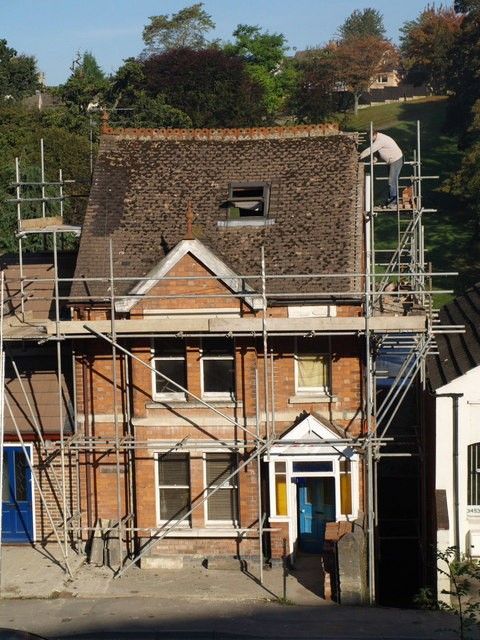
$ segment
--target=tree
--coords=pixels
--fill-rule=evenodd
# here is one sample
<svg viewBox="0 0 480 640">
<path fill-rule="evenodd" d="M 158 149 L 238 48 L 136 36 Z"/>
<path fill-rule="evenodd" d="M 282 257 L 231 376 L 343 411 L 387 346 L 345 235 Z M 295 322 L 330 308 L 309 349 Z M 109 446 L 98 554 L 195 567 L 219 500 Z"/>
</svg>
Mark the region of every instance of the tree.
<svg viewBox="0 0 480 640">
<path fill-rule="evenodd" d="M 295 59 L 295 63 L 297 71 L 297 79 L 289 101 L 290 110 L 300 121 L 308 123 L 316 123 L 323 122 L 329 119 L 337 108 L 336 94 L 335 90 L 336 82 L 336 61 L 333 47 L 329 46 L 320 49 L 314 49 L 305 51 Z"/>
<path fill-rule="evenodd" d="M 480 0 L 457 0 L 455 8 L 464 12 L 460 30 L 450 54 L 455 63 L 451 67 L 451 72 L 449 76 L 448 87 L 454 94 L 451 103 L 451 108 L 449 112 L 449 123 L 452 128 L 459 130 L 462 138 L 462 145 L 467 146 L 472 138 L 477 139 L 469 130 L 472 124 L 474 116 L 473 107 L 480 98 Z"/>
<path fill-rule="evenodd" d="M 286 53 L 288 46 L 284 35 L 262 31 L 259 26 L 239 24 L 233 34 L 235 39 L 233 43 L 229 43 L 224 46 L 224 51 L 231 55 L 239 57 L 245 62 L 247 71 L 254 82 L 262 86 L 265 98 L 265 109 L 272 120 L 282 108 L 287 93 L 292 81 L 292 66 L 286 62 Z"/>
<path fill-rule="evenodd" d="M 247 126 L 259 124 L 266 118 L 263 88 L 250 77 L 242 60 L 217 48 L 198 50 L 184 48 L 171 50 L 149 57 L 144 63 L 144 73 L 147 80 L 146 93 L 151 96 L 163 95 L 167 104 L 186 113 L 189 117 L 194 127 L 218 127 Z"/>
<path fill-rule="evenodd" d="M 463 16 L 457 13 L 454 9 L 441 6 L 437 8 L 433 5 L 428 5 L 415 20 L 407 21 L 401 29 L 401 51 L 403 64 L 407 72 L 407 78 L 415 84 L 428 84 L 435 93 L 445 93 L 452 70 L 452 49 L 459 34 Z"/>
<path fill-rule="evenodd" d="M 383 20 L 383 16 L 378 10 L 371 8 L 367 8 L 362 10 L 354 10 L 351 14 L 338 29 L 339 39 L 343 41 L 352 38 L 361 38 L 371 36 L 381 39 L 385 39 L 385 29 Z"/>
<path fill-rule="evenodd" d="M 9 47 L 5 39 L 0 39 L 0 97 L 4 99 L 8 96 L 15 99 L 25 97 L 33 94 L 39 85 L 38 72 L 34 56 L 19 55 L 15 49 Z"/>
<path fill-rule="evenodd" d="M 377 75 L 384 70 L 395 66 L 398 62 L 398 53 L 396 49 L 389 41 L 371 35 L 362 37 L 352 37 L 331 45 L 334 56 L 337 81 L 348 91 L 352 93 L 354 100 L 354 112 L 357 113 L 360 95 L 369 89 Z"/>
<path fill-rule="evenodd" d="M 150 23 L 144 27 L 142 36 L 146 47 L 146 54 L 158 53 L 173 49 L 184 48 L 201 49 L 207 47 L 209 44 L 205 37 L 206 33 L 215 28 L 215 24 L 203 8 L 203 3 L 199 2 L 185 8 L 170 16 L 167 14 L 149 17 Z"/>
<path fill-rule="evenodd" d="M 92 53 L 86 51 L 83 55 L 78 54 L 71 67 L 72 73 L 65 84 L 61 85 L 58 89 L 58 94 L 68 107 L 82 113 L 86 113 L 89 105 L 92 103 L 98 103 L 102 101 L 109 85 L 108 81 Z"/>
</svg>

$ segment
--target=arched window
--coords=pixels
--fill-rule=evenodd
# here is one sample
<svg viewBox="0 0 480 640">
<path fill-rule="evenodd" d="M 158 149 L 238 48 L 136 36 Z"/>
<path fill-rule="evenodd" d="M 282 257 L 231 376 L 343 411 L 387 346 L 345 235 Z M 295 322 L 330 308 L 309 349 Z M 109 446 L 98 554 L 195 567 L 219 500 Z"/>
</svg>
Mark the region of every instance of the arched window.
<svg viewBox="0 0 480 640">
<path fill-rule="evenodd" d="M 468 505 L 480 505 L 480 443 L 475 443 L 468 446 Z"/>
</svg>

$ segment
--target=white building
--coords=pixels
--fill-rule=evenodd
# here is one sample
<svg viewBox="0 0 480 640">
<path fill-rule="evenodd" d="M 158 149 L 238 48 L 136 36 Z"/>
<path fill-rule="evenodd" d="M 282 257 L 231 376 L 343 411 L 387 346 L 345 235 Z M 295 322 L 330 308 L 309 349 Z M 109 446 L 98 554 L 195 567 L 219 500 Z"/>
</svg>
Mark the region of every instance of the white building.
<svg viewBox="0 0 480 640">
<path fill-rule="evenodd" d="M 465 325 L 465 332 L 439 335 L 437 341 L 439 354 L 429 361 L 430 382 L 435 394 L 435 426 L 436 430 L 435 471 L 437 550 L 443 551 L 450 547 L 457 547 L 460 555 L 480 559 L 480 282 L 451 303 L 443 307 L 440 314 L 442 325 Z M 439 592 L 449 586 L 444 577 L 440 575 L 438 584 Z"/>
</svg>

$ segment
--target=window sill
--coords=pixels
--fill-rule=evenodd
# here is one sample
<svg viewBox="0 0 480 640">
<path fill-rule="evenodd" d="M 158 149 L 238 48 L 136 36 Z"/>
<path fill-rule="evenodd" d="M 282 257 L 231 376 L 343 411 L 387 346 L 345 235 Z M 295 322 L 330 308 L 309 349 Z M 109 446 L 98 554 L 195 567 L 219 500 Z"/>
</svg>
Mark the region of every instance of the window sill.
<svg viewBox="0 0 480 640">
<path fill-rule="evenodd" d="M 190 408 L 192 409 L 205 408 L 204 404 L 198 401 L 194 401 L 190 402 L 186 400 L 155 400 L 145 405 L 147 409 L 172 408 Z M 243 407 L 243 401 L 234 401 L 225 399 L 213 398 L 204 398 L 205 402 L 218 408 L 239 408 Z"/>
<path fill-rule="evenodd" d="M 275 224 L 275 219 L 271 218 L 250 218 L 246 217 L 241 219 L 223 220 L 217 221 L 217 227 L 259 227 L 270 226 Z"/>
<path fill-rule="evenodd" d="M 236 538 L 240 536 L 246 537 L 247 533 L 245 529 L 239 529 L 223 525 L 216 527 L 209 525 L 208 528 L 182 529 L 176 529 L 165 536 L 165 537 L 169 538 Z M 155 535 L 155 530 L 152 530 L 151 535 Z M 251 532 L 258 535 L 256 531 Z"/>
<path fill-rule="evenodd" d="M 317 403 L 328 403 L 337 402 L 337 396 L 329 396 L 322 394 L 317 395 L 313 394 L 297 394 L 288 398 L 288 404 Z"/>
</svg>

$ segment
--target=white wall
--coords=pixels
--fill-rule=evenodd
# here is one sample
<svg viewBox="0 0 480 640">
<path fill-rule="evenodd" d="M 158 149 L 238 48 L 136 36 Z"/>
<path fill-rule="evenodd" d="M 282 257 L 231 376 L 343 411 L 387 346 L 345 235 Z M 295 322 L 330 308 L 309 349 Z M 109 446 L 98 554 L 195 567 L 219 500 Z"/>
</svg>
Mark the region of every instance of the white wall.
<svg viewBox="0 0 480 640">
<path fill-rule="evenodd" d="M 468 445 L 480 441 L 480 367 L 476 367 L 450 383 L 436 390 L 437 395 L 448 393 L 464 393 L 463 397 L 458 399 L 458 438 L 459 466 L 458 476 L 459 480 L 459 539 L 460 553 L 469 555 L 470 550 L 468 536 L 469 531 L 474 530 L 480 531 L 480 505 L 478 514 L 468 512 L 467 503 L 468 467 Z M 454 544 L 453 466 L 453 400 L 449 398 L 436 398 L 436 489 L 445 489 L 447 497 L 449 527 L 448 531 L 439 531 L 437 540 L 438 548 L 443 549 Z"/>
</svg>

